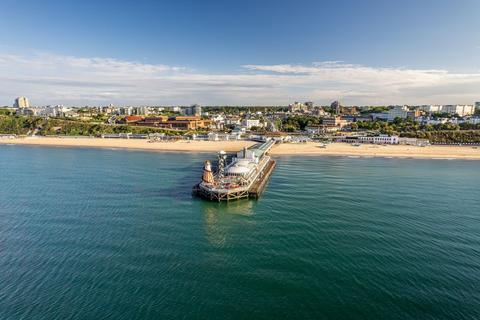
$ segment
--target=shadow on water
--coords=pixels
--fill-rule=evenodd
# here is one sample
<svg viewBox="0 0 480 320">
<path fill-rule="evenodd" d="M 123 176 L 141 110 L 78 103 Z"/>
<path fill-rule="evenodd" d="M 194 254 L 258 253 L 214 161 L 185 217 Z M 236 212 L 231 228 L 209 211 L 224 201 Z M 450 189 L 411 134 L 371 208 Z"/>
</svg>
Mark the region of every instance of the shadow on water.
<svg viewBox="0 0 480 320">
<path fill-rule="evenodd" d="M 208 240 L 214 246 L 222 247 L 226 245 L 229 236 L 234 228 L 238 227 L 242 220 L 253 215 L 256 204 L 256 200 L 245 199 L 229 202 L 212 202 L 199 199 L 204 221 L 205 233 Z"/>
</svg>

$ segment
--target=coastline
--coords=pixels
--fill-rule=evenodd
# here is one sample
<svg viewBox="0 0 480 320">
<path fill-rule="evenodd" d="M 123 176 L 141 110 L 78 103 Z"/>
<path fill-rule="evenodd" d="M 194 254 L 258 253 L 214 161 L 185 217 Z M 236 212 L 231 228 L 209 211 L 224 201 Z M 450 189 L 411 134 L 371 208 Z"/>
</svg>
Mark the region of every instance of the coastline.
<svg viewBox="0 0 480 320">
<path fill-rule="evenodd" d="M 356 146 L 344 143 L 336 143 L 328 144 L 325 148 L 321 148 L 319 143 L 310 142 L 294 144 L 287 143 L 274 146 L 270 153 L 274 155 L 292 156 L 296 155 L 303 156 L 335 156 L 405 158 L 434 159 L 453 159 L 480 160 L 480 148 L 476 149 L 471 146 L 432 146 L 422 147 L 402 145 L 372 145 L 368 144 Z M 36 137 L 34 138 L 0 139 L 0 145 L 20 145 L 62 147 L 101 148 L 109 149 L 116 148 L 121 149 L 164 152 L 217 152 L 221 150 L 229 152 L 235 152 L 256 143 L 251 141 L 187 141 L 155 142 L 151 143 L 146 140 L 128 139 L 75 138 L 64 138 Z"/>
</svg>

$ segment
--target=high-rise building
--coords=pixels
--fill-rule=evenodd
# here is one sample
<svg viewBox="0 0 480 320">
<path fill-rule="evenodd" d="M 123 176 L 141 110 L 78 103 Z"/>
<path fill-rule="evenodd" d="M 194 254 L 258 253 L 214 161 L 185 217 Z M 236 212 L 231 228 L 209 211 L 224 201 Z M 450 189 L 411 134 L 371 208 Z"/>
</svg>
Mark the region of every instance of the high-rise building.
<svg viewBox="0 0 480 320">
<path fill-rule="evenodd" d="M 476 110 L 480 110 L 480 100 L 479 102 L 475 102 L 475 108 Z"/>
<path fill-rule="evenodd" d="M 192 116 L 201 116 L 202 114 L 202 110 L 200 105 L 196 104 L 193 105 L 184 109 L 184 113 L 187 115 Z"/>
<path fill-rule="evenodd" d="M 332 102 L 330 106 L 331 106 L 333 112 L 338 115 L 339 114 L 341 114 L 341 109 L 342 107 L 339 101 L 335 101 L 333 102 Z"/>
<path fill-rule="evenodd" d="M 14 106 L 16 108 L 29 108 L 29 102 L 27 98 L 25 97 L 19 97 L 15 99 Z"/>
</svg>

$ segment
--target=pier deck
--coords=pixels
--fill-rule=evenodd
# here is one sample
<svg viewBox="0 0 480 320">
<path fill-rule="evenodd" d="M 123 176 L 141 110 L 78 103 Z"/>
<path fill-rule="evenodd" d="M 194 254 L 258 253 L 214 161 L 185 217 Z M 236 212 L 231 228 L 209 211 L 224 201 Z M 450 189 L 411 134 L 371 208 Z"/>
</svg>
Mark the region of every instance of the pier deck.
<svg viewBox="0 0 480 320">
<path fill-rule="evenodd" d="M 254 161 L 242 164 L 238 167 L 227 166 L 227 171 L 230 168 L 237 170 L 224 176 L 223 173 L 217 174 L 210 180 L 204 180 L 200 183 L 195 185 L 192 190 L 193 194 L 207 200 L 216 201 L 227 201 L 245 198 L 253 198 L 258 199 L 265 188 L 268 180 L 276 165 L 276 161 L 272 159 L 267 154 L 273 145 L 275 141 L 269 140 L 258 146 L 249 149 L 250 155 Z M 242 159 L 246 159 L 247 152 L 245 148 Z M 210 169 L 206 169 L 206 175 L 210 174 Z M 246 171 L 238 171 L 238 168 L 242 169 Z"/>
<path fill-rule="evenodd" d="M 249 191 L 249 197 L 254 198 L 258 198 L 264 190 L 269 178 L 269 177 L 273 171 L 276 165 L 276 161 L 272 159 L 270 159 L 268 163 L 265 167 L 260 177 L 256 180 L 252 186 Z"/>
</svg>

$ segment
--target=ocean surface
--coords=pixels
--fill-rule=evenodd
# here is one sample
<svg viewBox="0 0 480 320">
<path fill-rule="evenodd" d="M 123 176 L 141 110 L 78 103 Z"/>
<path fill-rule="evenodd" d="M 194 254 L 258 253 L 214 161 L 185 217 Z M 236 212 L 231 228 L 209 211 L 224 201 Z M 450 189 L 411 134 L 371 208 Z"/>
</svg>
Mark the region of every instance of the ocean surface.
<svg viewBox="0 0 480 320">
<path fill-rule="evenodd" d="M 387 319 L 480 319 L 480 162 L 466 161 L 331 157 L 277 157 L 278 165 L 262 197 L 257 201 L 246 200 L 227 204 L 207 202 L 191 197 L 191 186 L 201 178 L 203 160 L 215 157 L 211 154 L 161 153 L 132 151 L 10 146 L 0 146 L 0 319 Z"/>
</svg>

